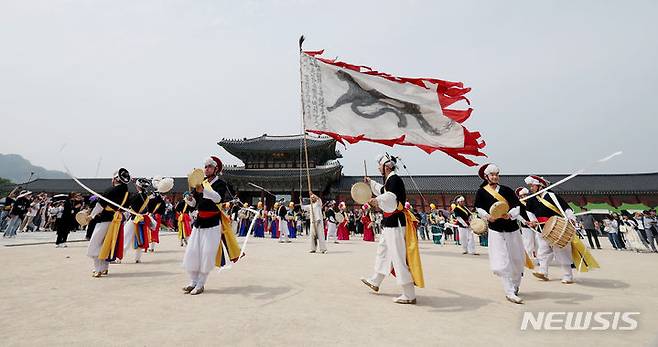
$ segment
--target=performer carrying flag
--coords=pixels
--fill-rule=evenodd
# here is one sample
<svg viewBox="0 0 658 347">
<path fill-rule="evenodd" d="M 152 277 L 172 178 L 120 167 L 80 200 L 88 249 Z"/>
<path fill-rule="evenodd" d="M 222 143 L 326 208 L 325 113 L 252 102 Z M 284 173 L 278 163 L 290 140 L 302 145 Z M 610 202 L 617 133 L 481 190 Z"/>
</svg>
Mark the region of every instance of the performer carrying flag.
<svg viewBox="0 0 658 347">
<path fill-rule="evenodd" d="M 384 153 L 378 159 L 379 170 L 384 178 L 384 186 L 367 177 L 363 178 L 365 182 L 369 184 L 376 197 L 371 199 L 368 204 L 375 208 L 379 207 L 384 213 L 382 224 L 383 228 L 378 246 L 373 275 L 369 279 L 361 278 L 362 282 L 377 293 L 382 282 L 388 273 L 393 273 L 403 290 L 403 294 L 393 300 L 397 304 L 416 304 L 415 285 L 420 288 L 424 287 L 423 273 L 418 250 L 418 241 L 414 223 L 416 219 L 410 211 L 403 206 L 406 201 L 406 191 L 403 180 L 395 173 L 397 158 Z"/>
</svg>

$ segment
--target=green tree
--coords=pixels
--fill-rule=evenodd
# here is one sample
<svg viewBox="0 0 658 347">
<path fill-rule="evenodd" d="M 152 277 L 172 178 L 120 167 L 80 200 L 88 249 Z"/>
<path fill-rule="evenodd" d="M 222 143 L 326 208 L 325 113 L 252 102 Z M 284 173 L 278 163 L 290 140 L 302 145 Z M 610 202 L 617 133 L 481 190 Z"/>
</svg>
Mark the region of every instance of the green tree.
<svg viewBox="0 0 658 347">
<path fill-rule="evenodd" d="M 7 179 L 0 177 L 0 197 L 3 197 L 9 193 L 13 188 L 14 184 L 8 179 Z"/>
</svg>

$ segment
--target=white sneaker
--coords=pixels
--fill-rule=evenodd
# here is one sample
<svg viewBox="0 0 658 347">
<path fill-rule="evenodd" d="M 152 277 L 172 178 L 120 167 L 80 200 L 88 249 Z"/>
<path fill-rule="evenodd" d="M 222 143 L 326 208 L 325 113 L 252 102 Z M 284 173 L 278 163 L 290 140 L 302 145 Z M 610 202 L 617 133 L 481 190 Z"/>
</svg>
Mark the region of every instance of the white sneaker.
<svg viewBox="0 0 658 347">
<path fill-rule="evenodd" d="M 416 298 L 410 299 L 408 298 L 404 295 L 400 295 L 400 296 L 396 298 L 393 300 L 395 303 L 402 304 L 416 304 Z"/>
<path fill-rule="evenodd" d="M 511 302 L 517 304 L 523 304 L 523 300 L 519 297 L 517 295 L 511 294 L 513 295 L 506 295 L 506 299 Z"/>
</svg>

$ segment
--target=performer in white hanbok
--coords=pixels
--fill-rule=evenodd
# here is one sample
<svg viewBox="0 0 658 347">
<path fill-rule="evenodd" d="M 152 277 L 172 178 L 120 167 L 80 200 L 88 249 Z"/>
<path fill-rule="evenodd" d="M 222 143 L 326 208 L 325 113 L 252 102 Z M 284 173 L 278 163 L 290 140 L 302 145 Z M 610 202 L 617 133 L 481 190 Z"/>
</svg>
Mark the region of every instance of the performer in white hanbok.
<svg viewBox="0 0 658 347">
<path fill-rule="evenodd" d="M 140 263 L 142 254 L 148 249 L 151 235 L 150 236 L 151 220 L 149 215 L 142 215 L 147 212 L 147 208 L 150 201 L 150 197 L 148 191 L 151 187 L 151 183 L 149 179 L 140 178 L 135 181 L 137 193 L 131 198 L 130 205 L 130 209 L 140 215 L 131 215 L 124 223 L 124 258 L 130 250 L 135 250 L 135 263 Z"/>
<path fill-rule="evenodd" d="M 310 195 L 310 204 L 307 205 L 303 204 L 302 209 L 308 213 L 309 218 L 313 219 L 310 232 L 310 238 L 311 244 L 310 253 L 315 253 L 318 251 L 323 254 L 327 252 L 326 242 L 325 242 L 323 222 L 322 205 L 322 201 L 319 197 L 312 193 Z"/>
<path fill-rule="evenodd" d="M 459 237 L 463 250 L 462 254 L 466 254 L 479 255 L 475 250 L 475 236 L 470 227 L 469 223 L 469 219 L 471 214 L 465 206 L 465 197 L 460 195 L 455 198 L 455 203 L 454 214 L 456 218 L 456 222 L 458 227 Z"/>
<path fill-rule="evenodd" d="M 207 159 L 204 166 L 205 180 L 202 184 L 194 188 L 192 194 L 186 197 L 186 202 L 197 210 L 197 217 L 194 223 L 193 229 L 186 248 L 183 260 L 183 265 L 190 278 L 190 283 L 183 288 L 184 293 L 193 295 L 202 294 L 210 271 L 216 266 L 220 266 L 219 257 L 223 266 L 225 261 L 222 255 L 217 253 L 223 251 L 220 242 L 226 243 L 228 254 L 224 257 L 236 262 L 240 252 L 235 236 L 231 229 L 230 218 L 222 212 L 222 200 L 231 200 L 231 195 L 227 184 L 218 177 L 223 167 L 221 160 L 214 156 Z"/>
<path fill-rule="evenodd" d="M 518 295 L 525 264 L 525 253 L 522 239 L 518 224 L 515 220 L 519 217 L 521 203 L 512 189 L 499 183 L 499 168 L 493 164 L 484 164 L 479 170 L 479 175 L 484 181 L 478 190 L 475 197 L 475 207 L 479 216 L 488 221 L 488 234 L 490 267 L 494 274 L 501 278 L 506 298 L 510 302 L 520 304 L 524 302 Z M 491 208 L 496 202 L 507 203 L 509 207 L 509 212 L 498 219 L 489 214 Z"/>
<path fill-rule="evenodd" d="M 533 275 L 543 281 L 548 281 L 549 264 L 553 261 L 561 267 L 563 273 L 561 282 L 565 284 L 569 284 L 573 283 L 573 271 L 571 266 L 573 262 L 571 243 L 567 243 L 566 247 L 561 248 L 553 246 L 541 237 L 537 237 L 537 257 L 539 261 L 539 267 L 538 271 L 533 272 Z M 544 223 L 552 216 L 562 216 L 561 209 L 566 214 L 566 218 L 575 223 L 576 219 L 572 209 L 564 200 L 549 190 L 526 201 L 526 207 L 531 226 L 535 227 Z M 525 178 L 525 183 L 529 186 L 532 193 L 535 193 L 549 185 L 548 181 L 539 176 L 533 175 Z"/>
<path fill-rule="evenodd" d="M 524 246 L 524 248 L 527 254 L 533 261 L 538 266 L 538 262 L 536 261 L 537 251 L 537 238 L 541 238 L 539 233 L 535 232 L 529 225 L 530 219 L 527 213 L 526 203 L 520 200 L 524 198 L 529 194 L 528 189 L 523 187 L 518 187 L 515 192 L 521 203 L 521 212 L 518 220 L 520 225 Z"/>
<path fill-rule="evenodd" d="M 408 209 L 403 208 L 406 201 L 406 189 L 403 181 L 396 173 L 397 158 L 385 153 L 378 158 L 379 171 L 384 178 L 384 186 L 367 177 L 363 180 L 370 185 L 372 191 L 376 197 L 367 202 L 371 207 L 380 208 L 384 214 L 382 222 L 383 228 L 379 242 L 375 261 L 374 274 L 368 278 L 361 278 L 362 282 L 377 293 L 381 284 L 387 274 L 393 273 L 396 278 L 397 284 L 401 286 L 403 294 L 394 299 L 394 303 L 405 304 L 416 304 L 416 297 L 414 285 L 424 287 L 422 268 L 418 251 L 417 236 L 414 223 L 417 221 Z"/>
<path fill-rule="evenodd" d="M 94 268 L 92 275 L 97 278 L 108 274 L 109 262 L 122 258 L 123 250 L 123 236 L 122 232 L 123 214 L 118 208 L 102 199 L 99 199 L 89 216 L 92 219 L 96 222 L 88 247 L 87 254 L 93 260 Z M 121 168 L 113 174 L 112 183 L 112 187 L 106 190 L 102 196 L 120 206 L 125 206 L 129 196 L 127 184 L 130 180 L 129 172 L 125 168 Z"/>
<path fill-rule="evenodd" d="M 335 201 L 331 200 L 328 204 L 326 212 L 327 226 L 327 230 L 326 241 L 329 242 L 333 237 L 334 243 L 338 243 L 337 236 L 337 229 L 339 224 L 336 218 L 336 212 L 334 209 Z"/>
</svg>

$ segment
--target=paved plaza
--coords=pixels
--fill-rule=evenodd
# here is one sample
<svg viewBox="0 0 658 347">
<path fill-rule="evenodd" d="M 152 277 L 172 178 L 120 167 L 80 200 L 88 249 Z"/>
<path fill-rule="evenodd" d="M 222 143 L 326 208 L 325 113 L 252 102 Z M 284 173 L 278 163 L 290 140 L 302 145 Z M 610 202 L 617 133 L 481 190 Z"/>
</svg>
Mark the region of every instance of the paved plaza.
<svg viewBox="0 0 658 347">
<path fill-rule="evenodd" d="M 288 244 L 280 244 L 272 239 L 250 239 L 243 259 L 230 270 L 211 273 L 204 294 L 197 296 L 184 295 L 180 288 L 188 282 L 180 263 L 184 252 L 173 233 L 164 233 L 156 253 L 143 255 L 141 264 L 132 263 L 132 253 L 121 264 L 111 265 L 109 277 L 91 278 L 91 260 L 85 256 L 87 241 L 70 242 L 67 248 L 54 248 L 54 233 L 18 234 L 16 239 L 0 241 L 2 297 L 0 301 L 2 345 L 161 346 L 211 345 L 234 346 L 370 346 L 374 345 L 395 346 L 413 345 L 426 346 L 551 346 L 568 344 L 574 346 L 644 346 L 658 344 L 657 255 L 615 251 L 608 249 L 593 252 L 603 268 L 593 272 L 577 275 L 575 285 L 560 284 L 556 267 L 551 282 L 539 282 L 527 271 L 519 294 L 527 302 L 520 306 L 505 301 L 500 281 L 489 272 L 487 248 L 479 248 L 481 256 L 461 255 L 461 248 L 453 245 L 440 246 L 421 240 L 421 252 L 427 288 L 417 289 L 418 305 L 398 305 L 391 302 L 400 289 L 391 278 L 386 279 L 379 294 L 373 294 L 359 281 L 359 277 L 371 274 L 377 244 L 354 240 L 329 245 L 329 254 L 309 254 L 307 239 L 299 238 Z M 637 312 L 638 329 L 632 331 L 520 331 L 522 318 L 525 311 L 586 311 Z M 84 233 L 71 233 L 71 240 L 84 240 Z"/>
</svg>

